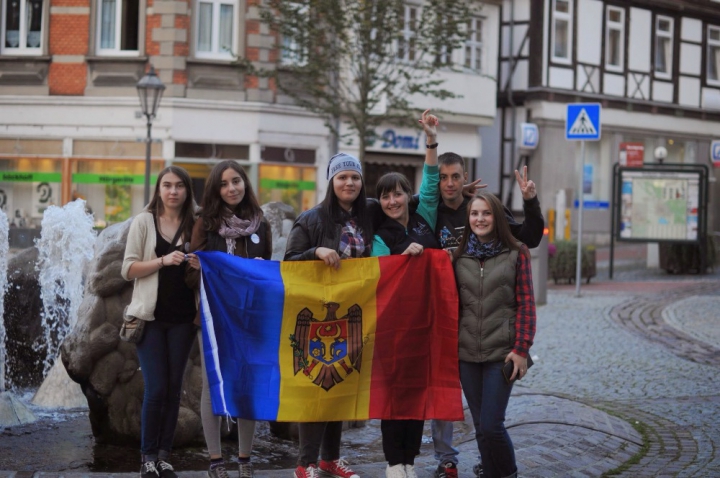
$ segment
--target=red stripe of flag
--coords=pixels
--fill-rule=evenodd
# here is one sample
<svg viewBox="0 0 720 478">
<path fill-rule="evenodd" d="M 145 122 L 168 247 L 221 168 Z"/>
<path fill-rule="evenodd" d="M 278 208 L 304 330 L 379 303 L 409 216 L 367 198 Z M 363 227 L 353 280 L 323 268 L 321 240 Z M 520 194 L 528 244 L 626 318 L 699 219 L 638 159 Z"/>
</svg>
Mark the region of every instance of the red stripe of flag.
<svg viewBox="0 0 720 478">
<path fill-rule="evenodd" d="M 452 421 L 464 419 L 458 365 L 458 298 L 452 265 L 445 252 L 438 250 L 427 250 L 420 256 L 388 256 L 379 258 L 381 275 L 377 288 L 377 328 L 374 347 L 369 418 L 394 419 L 438 419 Z"/>
</svg>

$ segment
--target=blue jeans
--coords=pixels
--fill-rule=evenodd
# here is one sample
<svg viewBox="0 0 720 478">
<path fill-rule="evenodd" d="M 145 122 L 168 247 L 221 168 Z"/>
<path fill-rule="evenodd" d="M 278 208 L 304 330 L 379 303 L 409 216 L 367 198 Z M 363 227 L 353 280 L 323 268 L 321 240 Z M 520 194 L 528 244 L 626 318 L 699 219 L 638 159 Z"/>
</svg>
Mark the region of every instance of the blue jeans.
<svg viewBox="0 0 720 478">
<path fill-rule="evenodd" d="M 141 416 L 141 450 L 143 462 L 167 458 L 171 450 L 178 417 L 184 372 L 195 334 L 195 327 L 194 323 L 180 324 L 173 324 L 154 321 L 150 321 L 145 326 L 143 338 L 136 346 L 144 382 L 144 393 Z"/>
<path fill-rule="evenodd" d="M 505 414 L 512 388 L 512 384 L 507 384 L 502 374 L 503 362 L 496 362 L 476 363 L 460 361 L 459 365 L 461 384 L 471 412 L 476 431 L 476 438 L 482 461 L 485 476 L 489 478 L 502 478 L 515 475 L 517 469 L 513 445 L 504 425 Z"/>
<path fill-rule="evenodd" d="M 434 457 L 441 465 L 449 462 L 457 465 L 459 450 L 452 446 L 453 436 L 453 422 L 440 420 L 431 420 L 431 426 L 432 436 L 434 447 Z"/>
</svg>

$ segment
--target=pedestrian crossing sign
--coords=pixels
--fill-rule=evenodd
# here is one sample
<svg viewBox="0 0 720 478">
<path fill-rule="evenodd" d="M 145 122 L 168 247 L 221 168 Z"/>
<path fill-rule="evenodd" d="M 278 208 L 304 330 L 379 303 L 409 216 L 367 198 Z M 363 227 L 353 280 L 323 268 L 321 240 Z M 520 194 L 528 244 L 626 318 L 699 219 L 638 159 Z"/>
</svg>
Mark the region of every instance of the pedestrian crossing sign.
<svg viewBox="0 0 720 478">
<path fill-rule="evenodd" d="M 601 110 L 601 105 L 598 103 L 572 103 L 567 105 L 566 124 L 566 140 L 586 140 L 595 141 L 600 140 L 601 134 L 601 124 L 600 120 Z"/>
</svg>

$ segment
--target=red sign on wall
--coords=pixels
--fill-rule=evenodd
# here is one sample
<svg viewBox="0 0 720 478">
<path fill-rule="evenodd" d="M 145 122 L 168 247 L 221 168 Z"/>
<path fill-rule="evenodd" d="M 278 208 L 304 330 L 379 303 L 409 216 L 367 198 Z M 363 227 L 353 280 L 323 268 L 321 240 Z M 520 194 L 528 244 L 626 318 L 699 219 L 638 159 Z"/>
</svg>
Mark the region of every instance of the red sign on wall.
<svg viewBox="0 0 720 478">
<path fill-rule="evenodd" d="M 620 144 L 620 151 L 619 158 L 621 166 L 634 167 L 643 167 L 644 151 L 644 144 L 637 142 L 624 142 Z"/>
</svg>

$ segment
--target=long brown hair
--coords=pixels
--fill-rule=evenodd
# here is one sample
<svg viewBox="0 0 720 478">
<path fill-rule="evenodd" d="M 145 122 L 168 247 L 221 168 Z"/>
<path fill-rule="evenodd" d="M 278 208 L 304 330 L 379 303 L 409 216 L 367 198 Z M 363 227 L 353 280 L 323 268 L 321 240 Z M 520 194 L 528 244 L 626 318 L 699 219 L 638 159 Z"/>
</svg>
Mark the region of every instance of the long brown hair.
<svg viewBox="0 0 720 478">
<path fill-rule="evenodd" d="M 520 248 L 516 240 L 512 234 L 504 208 L 501 202 L 494 194 L 486 192 L 480 191 L 467 203 L 467 211 L 463 234 L 459 245 L 453 254 L 456 259 L 465 253 L 470 237 L 473 233 L 470 226 L 470 216 L 473 203 L 478 200 L 484 200 L 488 205 L 493 216 L 493 220 L 495 239 L 499 240 L 505 247 L 511 250 L 519 250 Z"/>
<path fill-rule="evenodd" d="M 228 169 L 232 169 L 238 173 L 244 183 L 245 192 L 242 201 L 232 210 L 233 214 L 239 218 L 249 220 L 257 215 L 262 216 L 263 214 L 244 168 L 236 162 L 231 160 L 225 160 L 216 164 L 211 171 L 207 179 L 203 195 L 201 216 L 206 231 L 216 231 L 220 228 L 223 218 L 228 217 L 227 206 L 220 196 L 220 192 L 222 185 L 222 175 Z"/>
<path fill-rule="evenodd" d="M 181 222 L 180 227 L 183 239 L 189 240 L 191 236 L 195 218 L 195 201 L 190 177 L 187 171 L 182 167 L 171 165 L 162 170 L 158 175 L 156 183 L 154 195 L 146 209 L 153 214 L 156 218 L 164 214 L 164 206 L 160 194 L 160 187 L 163 178 L 166 174 L 171 173 L 175 174 L 184 184 L 186 191 L 186 198 L 182 206 L 180 214 Z"/>
</svg>

